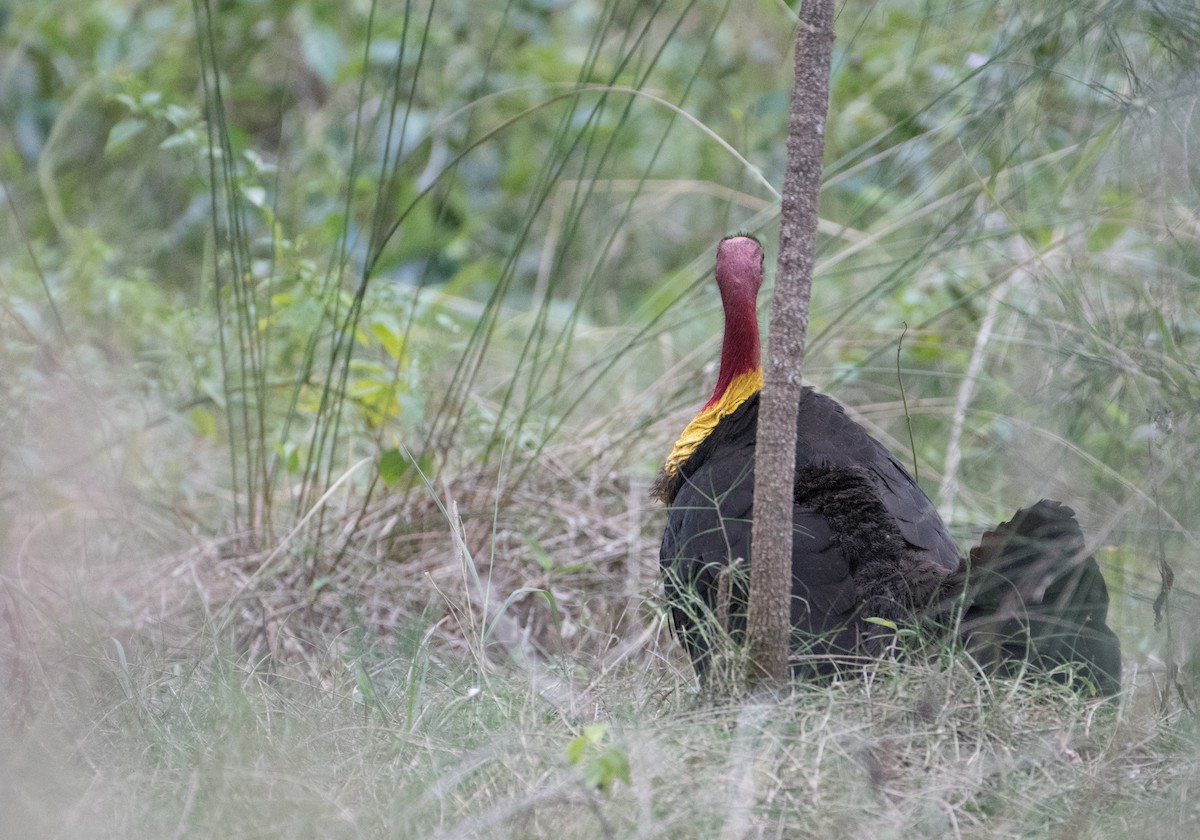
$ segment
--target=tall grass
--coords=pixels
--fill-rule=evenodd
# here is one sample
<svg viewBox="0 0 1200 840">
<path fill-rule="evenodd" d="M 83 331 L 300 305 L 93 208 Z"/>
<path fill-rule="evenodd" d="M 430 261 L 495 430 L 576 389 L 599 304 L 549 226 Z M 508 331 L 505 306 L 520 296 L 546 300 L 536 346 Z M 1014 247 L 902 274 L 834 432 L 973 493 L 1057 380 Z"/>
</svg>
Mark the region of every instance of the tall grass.
<svg viewBox="0 0 1200 840">
<path fill-rule="evenodd" d="M 63 657 L 38 682 L 55 712 L 31 720 L 3 755 L 6 836 L 170 837 L 318 835 L 332 837 L 704 837 L 854 833 L 884 836 L 1126 836 L 1138 830 L 1185 836 L 1190 820 L 1189 787 L 1197 769 L 1192 726 L 1166 726 L 1145 704 L 1149 693 L 1099 706 L 1048 684 L 983 681 L 959 660 L 935 665 L 880 663 L 858 681 L 800 687 L 784 697 L 741 704 L 699 704 L 685 686 L 689 678 L 673 668 L 622 667 L 594 685 L 541 689 L 515 673 L 448 667 L 423 653 L 429 630 L 414 624 L 394 645 L 364 649 L 355 666 L 314 678 L 284 671 L 267 680 L 230 653 L 173 667 L 156 656 L 117 658 L 110 643 Z M 364 677 L 375 691 L 364 697 Z"/>
</svg>

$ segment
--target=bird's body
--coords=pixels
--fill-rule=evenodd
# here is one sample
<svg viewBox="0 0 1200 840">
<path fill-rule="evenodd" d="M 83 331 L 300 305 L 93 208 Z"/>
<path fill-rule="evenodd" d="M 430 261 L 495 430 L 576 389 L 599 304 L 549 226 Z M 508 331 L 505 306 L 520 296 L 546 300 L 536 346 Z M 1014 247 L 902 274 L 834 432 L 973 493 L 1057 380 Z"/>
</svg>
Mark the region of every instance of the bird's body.
<svg viewBox="0 0 1200 840">
<path fill-rule="evenodd" d="M 796 483 L 793 510 L 793 578 L 792 625 L 810 642 L 804 662 L 818 663 L 817 671 L 826 672 L 836 663 L 820 661 L 819 653 L 849 658 L 865 651 L 859 637 L 865 635 L 862 574 L 870 569 L 859 558 L 903 555 L 910 566 L 923 566 L 928 576 L 938 580 L 959 568 L 960 559 L 931 502 L 905 470 L 834 401 L 809 389 L 804 389 L 797 421 Z M 688 620 L 687 612 L 717 608 L 715 603 L 683 604 L 684 592 L 716 594 L 716 580 L 731 559 L 750 560 L 758 396 L 753 395 L 723 421 L 679 469 L 665 491 L 670 511 L 661 549 L 661 560 L 669 565 L 668 598 L 675 605 L 675 627 L 703 626 Z M 869 615 L 896 621 L 907 616 L 907 606 L 875 604 Z M 742 607 L 731 610 L 733 632 L 742 629 L 745 593 L 735 589 L 731 595 Z M 850 498 L 851 521 L 837 518 L 841 508 L 830 504 L 837 489 Z M 695 662 L 707 656 L 698 640 L 684 639 Z M 851 473 L 854 479 L 831 488 L 828 474 Z"/>
<path fill-rule="evenodd" d="M 933 504 L 894 456 L 830 398 L 805 388 L 798 408 L 793 517 L 792 585 L 793 669 L 797 674 L 829 674 L 848 660 L 880 654 L 889 641 L 885 628 L 949 615 L 957 604 L 966 643 L 992 665 L 1017 659 L 1046 667 L 1074 663 L 1105 694 L 1119 687 L 1119 644 L 1106 625 L 1107 591 L 1095 561 L 1082 555 L 1083 540 L 1070 508 L 1043 501 L 988 534 L 968 564 L 960 556 Z M 746 569 L 750 565 L 755 451 L 761 370 L 755 301 L 762 277 L 762 249 L 752 237 L 737 236 L 721 241 L 716 274 L 727 318 L 721 370 L 713 397 L 679 439 L 654 490 L 670 508 L 660 554 L 666 577 L 666 593 L 677 634 L 702 676 L 714 651 L 714 633 L 742 634 L 745 625 Z M 987 585 L 973 583 L 981 568 L 990 568 Z M 1039 647 L 1035 634 L 1051 640 Z"/>
</svg>

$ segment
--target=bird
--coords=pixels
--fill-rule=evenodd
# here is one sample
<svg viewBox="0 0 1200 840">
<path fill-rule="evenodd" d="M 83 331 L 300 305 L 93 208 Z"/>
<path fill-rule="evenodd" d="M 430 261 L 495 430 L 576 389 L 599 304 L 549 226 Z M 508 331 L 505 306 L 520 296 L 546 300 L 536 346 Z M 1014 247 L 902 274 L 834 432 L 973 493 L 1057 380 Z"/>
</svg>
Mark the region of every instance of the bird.
<svg viewBox="0 0 1200 840">
<path fill-rule="evenodd" d="M 1020 674 L 1032 669 L 1096 695 L 1111 696 L 1120 690 L 1120 642 L 1107 623 L 1108 589 L 1098 565 L 1090 554 L 1072 508 L 1044 498 L 987 532 L 963 558 L 934 505 L 900 461 L 832 398 L 805 386 L 798 404 L 793 510 L 791 671 L 796 678 L 831 678 L 896 649 L 898 628 L 914 624 L 957 639 L 986 673 Z M 759 397 L 763 382 L 756 300 L 763 281 L 764 249 L 756 237 L 740 232 L 723 238 L 717 247 L 715 275 L 725 317 L 718 378 L 710 399 L 682 432 L 654 482 L 652 494 L 668 507 L 660 554 L 665 597 L 673 630 L 703 682 L 723 649 L 722 638 L 739 641 L 745 633 L 753 515 L 754 466 Z"/>
</svg>

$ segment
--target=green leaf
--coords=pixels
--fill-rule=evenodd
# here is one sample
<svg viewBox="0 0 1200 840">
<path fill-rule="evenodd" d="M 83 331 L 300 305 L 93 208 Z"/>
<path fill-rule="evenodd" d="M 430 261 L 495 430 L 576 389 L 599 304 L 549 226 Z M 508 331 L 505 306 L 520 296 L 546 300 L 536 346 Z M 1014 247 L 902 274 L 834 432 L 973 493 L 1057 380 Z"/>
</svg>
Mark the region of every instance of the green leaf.
<svg viewBox="0 0 1200 840">
<path fill-rule="evenodd" d="M 879 617 L 866 617 L 864 620 L 865 622 L 885 627 L 894 631 L 898 631 L 899 629 L 898 625 L 893 621 Z"/>
<path fill-rule="evenodd" d="M 409 468 L 409 462 L 397 448 L 381 452 L 379 463 L 379 475 L 386 485 L 393 485 L 402 478 Z"/>
<path fill-rule="evenodd" d="M 244 186 L 241 191 L 244 197 L 254 206 L 260 208 L 264 207 L 266 203 L 267 194 L 265 189 L 259 186 Z"/>
<path fill-rule="evenodd" d="M 290 474 L 295 474 L 299 472 L 301 467 L 301 448 L 296 443 L 288 441 L 277 443 L 275 447 L 276 454 L 286 471 Z"/>
<path fill-rule="evenodd" d="M 531 552 L 535 561 L 543 571 L 555 575 L 562 575 L 585 571 L 592 567 L 587 563 L 556 564 L 553 558 L 541 545 L 535 537 L 524 535 L 525 541 Z"/>
<path fill-rule="evenodd" d="M 553 559 L 544 549 L 540 544 L 537 539 L 531 536 L 525 536 L 526 543 L 530 549 L 534 559 L 543 570 L 547 572 L 553 571 L 555 564 Z"/>
<path fill-rule="evenodd" d="M 585 724 L 581 735 L 571 741 L 568 745 L 566 752 L 569 763 L 576 764 L 581 761 L 589 748 L 598 744 L 602 741 L 608 729 L 608 725 L 604 723 Z"/>
<path fill-rule="evenodd" d="M 608 744 L 585 771 L 585 783 L 589 786 L 606 792 L 615 781 L 622 781 L 627 785 L 631 784 L 630 764 L 627 753 L 619 747 L 613 744 Z"/>
<path fill-rule="evenodd" d="M 202 407 L 193 407 L 189 412 L 189 417 L 196 431 L 203 437 L 214 439 L 218 437 L 218 429 L 215 417 L 210 411 Z"/>
<path fill-rule="evenodd" d="M 624 781 L 627 785 L 631 783 L 629 758 L 625 749 L 613 743 L 605 743 L 609 727 L 605 722 L 584 725 L 581 735 L 571 741 L 567 746 L 566 755 L 568 762 L 573 765 L 583 764 L 584 783 L 586 787 L 606 792 L 615 781 Z"/>
<path fill-rule="evenodd" d="M 129 144 L 131 140 L 143 131 L 147 125 L 145 120 L 137 118 L 128 118 L 118 122 L 110 129 L 104 150 L 105 156 L 117 153 Z"/>
<path fill-rule="evenodd" d="M 590 743 L 601 743 L 608 730 L 608 724 L 604 723 L 594 723 L 590 724 L 585 724 L 583 728 L 583 737 L 587 739 Z"/>
<path fill-rule="evenodd" d="M 585 737 L 581 736 L 572 740 L 568 745 L 566 749 L 566 756 L 569 763 L 573 765 L 577 764 L 582 760 L 585 750 L 589 746 L 589 742 Z"/>
<path fill-rule="evenodd" d="M 378 322 L 371 324 L 371 330 L 389 356 L 394 359 L 400 359 L 403 353 L 404 346 L 404 342 L 401 336 L 398 336 L 388 325 Z"/>
<path fill-rule="evenodd" d="M 320 24 L 314 24 L 302 34 L 301 40 L 304 56 L 308 65 L 319 78 L 327 84 L 332 82 L 344 61 L 344 49 L 337 32 L 327 26 Z"/>
<path fill-rule="evenodd" d="M 1127 229 L 1125 224 L 1113 221 L 1106 221 L 1098 224 L 1088 233 L 1087 242 L 1088 252 L 1098 252 L 1108 250 Z"/>
<path fill-rule="evenodd" d="M 354 667 L 354 672 L 357 691 L 356 701 L 368 706 L 374 706 L 378 704 L 378 700 L 373 681 L 368 673 L 359 662 L 355 662 Z"/>
<path fill-rule="evenodd" d="M 159 144 L 159 148 L 163 150 L 168 150 L 176 147 L 191 146 L 200 146 L 200 136 L 194 129 L 188 129 L 171 135 L 166 138 Z"/>
</svg>

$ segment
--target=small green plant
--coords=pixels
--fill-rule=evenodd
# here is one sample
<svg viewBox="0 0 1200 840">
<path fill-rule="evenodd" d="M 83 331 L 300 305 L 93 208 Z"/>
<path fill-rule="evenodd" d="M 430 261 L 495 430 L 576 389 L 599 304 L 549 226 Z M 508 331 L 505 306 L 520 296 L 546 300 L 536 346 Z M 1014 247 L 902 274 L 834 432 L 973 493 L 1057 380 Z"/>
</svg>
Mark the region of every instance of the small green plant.
<svg viewBox="0 0 1200 840">
<path fill-rule="evenodd" d="M 631 784 L 629 755 L 625 749 L 613 742 L 609 736 L 609 726 L 605 723 L 584 724 L 582 733 L 566 746 L 567 763 L 582 767 L 585 787 L 608 793 L 616 782 L 622 782 L 627 785 Z"/>
</svg>

